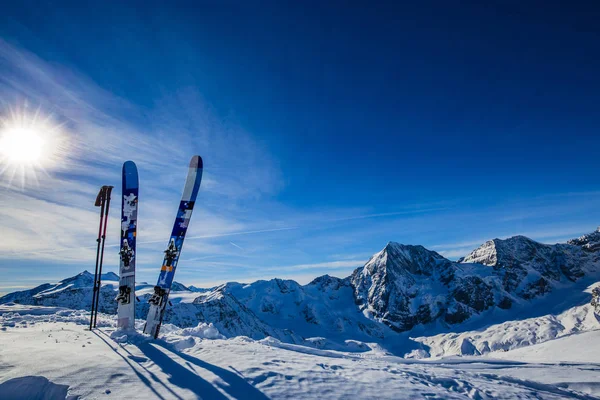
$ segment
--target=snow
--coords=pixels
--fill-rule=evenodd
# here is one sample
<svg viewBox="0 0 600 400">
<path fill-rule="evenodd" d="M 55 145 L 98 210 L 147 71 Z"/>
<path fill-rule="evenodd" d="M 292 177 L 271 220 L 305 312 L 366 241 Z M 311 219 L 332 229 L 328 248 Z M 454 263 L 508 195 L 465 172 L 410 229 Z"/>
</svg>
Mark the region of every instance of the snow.
<svg viewBox="0 0 600 400">
<path fill-rule="evenodd" d="M 501 359 L 522 360 L 542 363 L 550 361 L 562 363 L 587 363 L 592 364 L 597 363 L 600 358 L 600 346 L 594 346 L 593 343 L 600 343 L 600 330 L 579 333 L 573 334 L 552 340 L 506 352 L 499 352 L 490 354 L 490 357 Z"/>
<path fill-rule="evenodd" d="M 595 362 L 600 354 L 600 330 L 578 333 L 517 350 L 480 356 L 417 360 L 391 356 L 376 347 L 360 352 L 322 349 L 286 343 L 271 337 L 256 341 L 244 336 L 225 339 L 212 324 L 199 323 L 197 327 L 181 329 L 166 323 L 160 340 L 154 340 L 138 332 L 115 331 L 115 316 L 102 314 L 97 317 L 101 328 L 90 332 L 86 327 L 90 313 L 56 307 L 42 307 L 6 304 L 0 307 L 0 398 L 90 399 L 94 398 L 163 399 L 219 399 L 232 398 L 255 399 L 315 399 L 367 398 L 394 399 L 402 398 L 485 399 L 561 399 L 566 398 L 591 399 L 600 396 L 600 388 L 596 382 L 600 365 Z M 358 346 L 361 342 L 351 341 L 350 345 Z M 138 329 L 144 323 L 137 320 Z M 312 338 L 317 342 L 325 338 Z"/>
<path fill-rule="evenodd" d="M 0 385 L 0 397 L 7 400 L 20 398 L 23 399 L 71 399 L 77 397 L 68 395 L 69 386 L 65 385 L 59 385 L 51 382 L 46 378 L 39 376 L 23 376 L 25 377 L 14 378 L 7 381 Z"/>
</svg>

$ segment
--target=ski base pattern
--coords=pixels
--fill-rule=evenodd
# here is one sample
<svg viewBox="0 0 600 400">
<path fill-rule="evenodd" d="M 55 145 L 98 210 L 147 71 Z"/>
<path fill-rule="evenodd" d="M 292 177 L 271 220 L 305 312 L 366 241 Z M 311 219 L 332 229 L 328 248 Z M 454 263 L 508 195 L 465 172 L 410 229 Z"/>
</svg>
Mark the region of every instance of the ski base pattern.
<svg viewBox="0 0 600 400">
<path fill-rule="evenodd" d="M 135 330 L 135 266 L 138 199 L 139 185 L 137 167 L 131 160 L 124 163 L 122 173 L 122 197 L 121 230 L 120 268 L 119 293 L 115 300 L 118 302 L 118 312 L 117 329 Z"/>
<path fill-rule="evenodd" d="M 200 156 L 193 156 L 190 162 L 187 179 L 171 235 L 160 272 L 157 284 L 154 289 L 154 293 L 149 300 L 150 305 L 144 332 L 156 338 L 158 335 L 166 307 L 171 286 L 174 278 L 175 272 L 185 236 L 190 221 L 202 178 L 203 164 L 202 160 Z"/>
</svg>

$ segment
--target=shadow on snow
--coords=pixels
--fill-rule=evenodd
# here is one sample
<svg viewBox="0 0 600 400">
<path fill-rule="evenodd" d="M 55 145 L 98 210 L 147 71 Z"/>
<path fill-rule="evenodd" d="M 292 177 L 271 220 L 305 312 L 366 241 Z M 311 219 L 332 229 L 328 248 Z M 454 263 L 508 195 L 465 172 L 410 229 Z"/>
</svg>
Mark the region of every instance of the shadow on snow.
<svg viewBox="0 0 600 400">
<path fill-rule="evenodd" d="M 169 392 L 169 398 L 183 399 L 178 395 L 154 374 L 143 365 L 149 359 L 167 375 L 169 383 L 180 388 L 189 390 L 196 394 L 199 399 L 227 399 L 223 392 L 232 397 L 237 398 L 260 400 L 268 400 L 267 396 L 248 382 L 241 376 L 234 372 L 206 362 L 177 350 L 166 343 L 159 340 L 151 342 L 142 342 L 136 346 L 148 359 L 132 355 L 124 346 L 114 346 L 99 334 L 94 332 L 99 337 L 129 365 L 144 384 L 149 387 L 158 398 L 164 399 L 153 386 L 152 382 L 132 365 L 131 359 L 149 374 L 153 381 L 159 384 Z M 198 367 L 213 374 L 219 378 L 215 383 L 209 382 L 196 373 L 194 366 Z M 189 368 L 176 361 L 176 357 L 182 359 Z M 129 353 L 127 357 L 120 353 L 119 349 Z"/>
</svg>

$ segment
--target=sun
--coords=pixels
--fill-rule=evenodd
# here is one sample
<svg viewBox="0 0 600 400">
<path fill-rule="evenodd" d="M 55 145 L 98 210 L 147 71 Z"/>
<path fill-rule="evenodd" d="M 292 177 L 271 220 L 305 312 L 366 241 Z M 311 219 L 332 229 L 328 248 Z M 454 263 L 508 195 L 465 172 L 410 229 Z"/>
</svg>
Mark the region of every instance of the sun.
<svg viewBox="0 0 600 400">
<path fill-rule="evenodd" d="M 28 112 L 26 107 L 11 109 L 4 115 L 0 114 L 0 184 L 6 184 L 11 187 L 16 178 L 23 189 L 28 182 L 39 183 L 38 176 L 40 172 L 47 175 L 49 170 L 53 169 L 59 165 L 65 154 L 65 137 L 61 124 L 56 123 L 50 114 L 45 114 L 39 107 L 34 113 Z"/>
<path fill-rule="evenodd" d="M 40 133 L 31 128 L 16 127 L 8 130 L 4 133 L 0 139 L 0 154 L 10 163 L 18 164 L 23 163 L 29 164 L 39 162 L 43 156 L 44 146 L 44 140 Z"/>
</svg>

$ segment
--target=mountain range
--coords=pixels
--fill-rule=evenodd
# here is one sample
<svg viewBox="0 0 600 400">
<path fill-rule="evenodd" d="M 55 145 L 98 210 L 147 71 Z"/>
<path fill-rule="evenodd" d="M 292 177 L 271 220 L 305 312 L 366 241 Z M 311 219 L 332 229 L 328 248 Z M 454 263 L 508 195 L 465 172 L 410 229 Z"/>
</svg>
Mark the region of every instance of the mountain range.
<svg viewBox="0 0 600 400">
<path fill-rule="evenodd" d="M 247 284 L 232 282 L 208 289 L 191 287 L 175 282 L 170 296 L 171 306 L 166 309 L 165 322 L 182 327 L 196 326 L 200 322 L 212 323 L 225 336 L 246 336 L 257 339 L 270 336 L 286 342 L 347 349 L 354 346 L 359 350 L 364 343 L 377 344 L 389 349 L 410 335 L 421 332 L 436 333 L 455 332 L 484 327 L 519 317 L 542 316 L 546 309 L 540 304 L 554 304 L 553 312 L 559 313 L 570 307 L 584 304 L 591 297 L 581 289 L 600 280 L 600 228 L 594 232 L 561 244 L 542 244 L 523 236 L 490 240 L 457 261 L 452 261 L 419 245 L 407 245 L 391 242 L 348 277 L 340 278 L 324 275 L 305 285 L 282 279 L 262 280 Z M 44 284 L 29 290 L 11 293 L 0 298 L 0 304 L 9 302 L 34 305 L 57 306 L 76 309 L 89 309 L 92 295 L 93 275 L 86 271 L 55 284 Z M 100 312 L 116 314 L 115 298 L 118 287 L 118 276 L 107 272 L 102 279 Z M 138 318 L 144 318 L 153 286 L 141 283 L 136 286 Z"/>
</svg>

